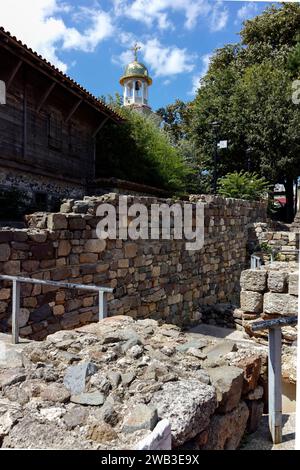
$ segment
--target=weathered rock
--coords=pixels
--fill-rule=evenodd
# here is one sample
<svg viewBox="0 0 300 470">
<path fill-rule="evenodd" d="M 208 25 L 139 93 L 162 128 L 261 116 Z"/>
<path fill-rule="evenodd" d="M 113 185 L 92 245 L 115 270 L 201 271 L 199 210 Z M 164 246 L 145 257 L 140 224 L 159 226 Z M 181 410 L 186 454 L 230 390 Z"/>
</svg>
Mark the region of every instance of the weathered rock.
<svg viewBox="0 0 300 470">
<path fill-rule="evenodd" d="M 245 399 L 250 400 L 258 400 L 262 399 L 264 391 L 262 386 L 258 385 L 255 389 L 251 391 L 246 395 Z"/>
<path fill-rule="evenodd" d="M 268 275 L 268 289 L 272 292 L 277 293 L 281 293 L 286 292 L 287 288 L 287 279 L 288 275 L 286 272 L 280 271 L 270 271 Z"/>
<path fill-rule="evenodd" d="M 264 312 L 269 314 L 288 315 L 297 315 L 298 311 L 298 301 L 297 297 L 289 294 L 275 293 L 266 293 L 264 296 Z"/>
<path fill-rule="evenodd" d="M 104 422 L 103 423 L 97 424 L 94 425 L 90 427 L 87 437 L 92 440 L 97 442 L 102 443 L 110 442 L 116 440 L 118 436 L 115 430 L 108 424 Z"/>
<path fill-rule="evenodd" d="M 15 384 L 22 382 L 26 380 L 26 376 L 25 369 L 21 368 L 16 368 L 18 369 L 10 369 L 0 370 L 0 388 L 8 387 Z"/>
<path fill-rule="evenodd" d="M 106 402 L 102 408 L 102 417 L 103 421 L 112 426 L 114 426 L 118 423 L 119 419 L 119 415 L 118 414 L 112 405 Z"/>
<path fill-rule="evenodd" d="M 91 376 L 96 373 L 98 369 L 96 365 L 90 362 L 83 362 L 73 366 L 68 367 L 64 379 L 64 384 L 66 388 L 70 391 L 72 395 L 77 395 L 85 391 L 86 383 L 87 378 Z"/>
<path fill-rule="evenodd" d="M 87 441 L 84 441 L 80 435 L 66 433 L 66 428 L 58 425 L 56 421 L 39 421 L 30 416 L 27 416 L 12 427 L 9 436 L 4 437 L 3 447 L 8 448 L 31 449 L 68 449 L 72 450 L 77 449 L 85 449 L 90 448 Z"/>
<path fill-rule="evenodd" d="M 5 262 L 9 260 L 11 252 L 10 246 L 7 244 L 0 244 L 0 262 Z"/>
<path fill-rule="evenodd" d="M 26 308 L 20 308 L 18 318 L 19 328 L 21 328 L 25 326 L 28 322 L 30 315 L 30 311 Z M 11 326 L 12 326 L 12 317 L 10 316 L 8 320 L 8 325 Z"/>
<path fill-rule="evenodd" d="M 113 372 L 113 371 L 108 373 L 108 378 L 113 387 L 117 387 L 121 381 L 122 379 L 121 374 L 118 372 Z"/>
<path fill-rule="evenodd" d="M 187 350 L 187 353 L 201 360 L 203 360 L 207 358 L 207 354 L 196 348 L 192 347 Z"/>
<path fill-rule="evenodd" d="M 53 384 L 47 386 L 41 393 L 41 398 L 48 401 L 61 403 L 65 403 L 69 400 L 70 396 L 70 393 L 64 385 L 57 383 L 51 383 Z"/>
<path fill-rule="evenodd" d="M 36 323 L 40 322 L 47 319 L 52 316 L 52 311 L 49 305 L 50 304 L 44 304 L 44 305 L 40 307 L 33 311 L 30 315 L 30 321 Z"/>
<path fill-rule="evenodd" d="M 4 398 L 0 398 L 0 439 L 1 439 L 8 434 L 18 420 L 22 418 L 22 408 L 19 404 L 10 402 L 10 401 Z"/>
<path fill-rule="evenodd" d="M 57 421 L 64 415 L 66 411 L 64 408 L 55 407 L 51 407 L 49 408 L 42 408 L 40 411 L 40 416 L 44 419 L 48 421 Z"/>
<path fill-rule="evenodd" d="M 122 384 L 126 386 L 130 385 L 132 383 L 136 376 L 135 372 L 127 372 L 129 373 L 121 374 L 122 382 Z"/>
<path fill-rule="evenodd" d="M 157 409 L 146 405 L 140 404 L 135 407 L 129 415 L 125 417 L 123 424 L 122 431 L 126 433 L 131 433 L 143 429 L 147 429 L 152 431 L 158 422 L 158 418 Z"/>
<path fill-rule="evenodd" d="M 263 310 L 263 296 L 261 293 L 252 291 L 242 291 L 240 296 L 241 308 L 243 311 L 253 313 L 261 313 Z"/>
<path fill-rule="evenodd" d="M 207 347 L 207 342 L 203 340 L 192 340 L 176 347 L 176 350 L 181 352 L 185 352 L 189 350 L 190 348 L 197 349 L 203 349 L 206 345 Z"/>
<path fill-rule="evenodd" d="M 263 412 L 264 408 L 264 404 L 263 401 L 252 400 L 246 402 L 249 410 L 249 416 L 247 424 L 247 430 L 250 434 L 251 433 L 255 432 L 258 428 Z"/>
<path fill-rule="evenodd" d="M 298 295 L 298 272 L 293 272 L 295 273 L 291 273 L 290 272 L 288 281 L 289 283 L 289 288 L 288 290 L 289 294 L 294 295 Z"/>
<path fill-rule="evenodd" d="M 76 394 L 78 395 L 72 395 L 70 399 L 70 401 L 77 404 L 93 406 L 102 406 L 105 401 L 105 397 L 103 393 L 96 391 L 95 392 Z"/>
<path fill-rule="evenodd" d="M 217 392 L 218 408 L 218 413 L 225 413 L 229 412 L 238 405 L 241 397 L 243 382 L 243 370 L 239 368 L 232 366 L 222 366 L 207 370 L 211 380 L 211 384 L 215 387 Z"/>
<path fill-rule="evenodd" d="M 13 345 L 5 343 L 6 342 L 0 342 L 0 368 L 6 369 L 23 367 L 23 362 L 22 351 L 19 350 L 13 347 Z"/>
<path fill-rule="evenodd" d="M 58 213 L 48 214 L 47 223 L 48 229 L 52 231 L 54 230 L 58 230 L 67 229 L 68 225 L 67 219 L 66 218 L 64 214 Z"/>
<path fill-rule="evenodd" d="M 243 381 L 243 389 L 242 393 L 245 394 L 252 390 L 254 390 L 257 386 L 258 380 L 260 375 L 262 362 L 260 357 L 256 355 L 252 355 L 245 357 L 240 360 L 236 363 L 236 366 L 244 370 Z"/>
<path fill-rule="evenodd" d="M 263 292 L 266 288 L 267 272 L 262 270 L 261 270 L 247 269 L 249 270 L 244 270 L 241 275 L 240 284 L 242 288 L 246 291 L 252 291 Z"/>
<path fill-rule="evenodd" d="M 207 361 L 208 365 L 211 364 L 217 363 L 222 360 L 223 360 L 225 355 L 233 351 L 237 351 L 237 347 L 236 344 L 230 341 L 221 341 L 215 345 L 209 346 L 204 349 L 203 348 L 203 352 L 207 357 Z"/>
<path fill-rule="evenodd" d="M 224 415 L 214 415 L 211 420 L 208 430 L 208 436 L 207 441 L 201 448 L 204 450 L 233 450 L 237 449 L 245 431 L 249 413 L 247 405 L 242 401 L 234 410 Z"/>
<path fill-rule="evenodd" d="M 215 410 L 217 403 L 215 391 L 213 387 L 204 384 L 196 380 L 181 380 L 177 382 L 169 382 L 164 384 L 161 390 L 154 393 L 150 403 L 151 406 L 157 407 L 159 417 L 169 419 L 172 431 L 172 443 L 175 448 L 198 434 L 208 426 L 210 417 Z"/>
<path fill-rule="evenodd" d="M 127 352 L 128 356 L 129 356 L 135 359 L 139 358 L 143 353 L 143 348 L 139 345 L 133 345 Z"/>
<path fill-rule="evenodd" d="M 106 241 L 102 239 L 89 239 L 85 244 L 85 251 L 89 253 L 99 253 L 105 250 L 106 246 Z"/>
<path fill-rule="evenodd" d="M 64 416 L 63 419 L 68 429 L 73 429 L 78 426 L 82 426 L 86 421 L 86 419 L 88 415 L 87 409 L 81 406 L 75 406 L 75 407 L 67 411 Z"/>
</svg>

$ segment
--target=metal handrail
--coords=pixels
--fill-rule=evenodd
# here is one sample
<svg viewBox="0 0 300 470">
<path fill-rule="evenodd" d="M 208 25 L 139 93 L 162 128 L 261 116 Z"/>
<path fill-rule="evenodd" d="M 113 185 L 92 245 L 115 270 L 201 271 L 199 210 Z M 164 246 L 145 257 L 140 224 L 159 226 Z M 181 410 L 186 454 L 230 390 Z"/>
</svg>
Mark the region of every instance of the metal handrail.
<svg viewBox="0 0 300 470">
<path fill-rule="evenodd" d="M 51 286 L 59 288 L 72 289 L 95 291 L 99 293 L 99 321 L 107 316 L 107 303 L 106 294 L 115 292 L 113 288 L 103 287 L 92 285 L 87 285 L 46 280 L 42 280 L 17 276 L 0 275 L 0 280 L 4 280 L 12 282 L 13 286 L 12 303 L 12 344 L 19 344 L 19 323 L 18 323 L 20 307 L 20 287 L 21 283 L 45 285 Z"/>
<path fill-rule="evenodd" d="M 268 344 L 269 348 L 268 361 L 268 395 L 269 427 L 274 445 L 282 442 L 282 383 L 281 362 L 282 338 L 281 328 L 288 325 L 293 325 L 297 324 L 298 318 L 297 316 L 292 316 L 290 317 L 282 317 L 274 319 L 256 322 L 251 325 L 252 331 L 258 331 L 268 329 Z"/>
</svg>

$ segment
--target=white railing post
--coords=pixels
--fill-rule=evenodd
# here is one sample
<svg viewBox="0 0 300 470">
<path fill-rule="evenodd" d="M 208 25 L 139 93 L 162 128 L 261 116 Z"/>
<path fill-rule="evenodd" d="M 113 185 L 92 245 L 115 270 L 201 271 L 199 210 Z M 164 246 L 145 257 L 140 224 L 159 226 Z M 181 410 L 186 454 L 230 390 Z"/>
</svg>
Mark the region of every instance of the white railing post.
<svg viewBox="0 0 300 470">
<path fill-rule="evenodd" d="M 107 317 L 107 302 L 106 293 L 102 291 L 99 291 L 99 321 Z"/>
<path fill-rule="evenodd" d="M 281 327 L 271 327 L 269 330 L 269 346 L 268 369 L 268 377 L 269 385 L 268 383 L 269 419 L 269 426 L 272 437 L 273 443 L 277 444 L 282 442 L 282 385 L 281 362 Z"/>
<path fill-rule="evenodd" d="M 12 343 L 14 344 L 18 344 L 19 342 L 19 322 L 20 300 L 20 283 L 15 279 L 14 278 L 13 283 L 12 314 Z"/>
</svg>

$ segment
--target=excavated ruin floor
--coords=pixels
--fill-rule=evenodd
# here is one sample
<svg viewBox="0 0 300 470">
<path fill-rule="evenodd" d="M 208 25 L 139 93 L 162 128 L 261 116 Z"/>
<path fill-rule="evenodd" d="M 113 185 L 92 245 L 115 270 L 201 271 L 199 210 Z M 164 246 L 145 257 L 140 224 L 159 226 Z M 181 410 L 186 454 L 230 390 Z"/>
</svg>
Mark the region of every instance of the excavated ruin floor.
<svg viewBox="0 0 300 470">
<path fill-rule="evenodd" d="M 150 320 L 134 322 L 130 317 L 114 317 L 100 324 L 94 324 L 71 331 L 62 331 L 50 336 L 47 342 L 11 345 L 8 335 L 0 335 L 0 379 L 3 383 L 0 395 L 0 413 L 3 419 L 0 435 L 4 447 L 10 447 L 57 448 L 55 437 L 59 429 L 66 440 L 61 448 L 131 448 L 150 431 L 145 428 L 126 436 L 120 425 L 134 406 L 148 404 L 158 393 L 160 402 L 165 396 L 168 406 L 173 399 L 175 407 L 171 407 L 164 417 L 171 419 L 173 440 L 178 435 L 177 445 L 184 442 L 182 449 L 222 449 L 227 441 L 232 449 L 236 448 L 245 429 L 248 412 L 244 402 L 237 399 L 234 410 L 220 414 L 215 410 L 216 414 L 200 427 L 196 440 L 191 432 L 190 422 L 183 422 L 188 410 L 181 409 L 184 395 L 187 400 L 188 388 L 178 402 L 179 385 L 190 381 L 191 390 L 196 385 L 206 394 L 205 398 L 212 408 L 209 413 L 215 409 L 214 398 L 206 399 L 212 388 L 209 384 L 213 379 L 217 388 L 222 387 L 217 394 L 219 407 L 225 396 L 230 400 L 235 399 L 238 374 L 230 379 L 225 377 L 225 383 L 213 378 L 219 367 L 226 368 L 226 375 L 237 369 L 233 366 L 245 367 L 244 385 L 253 381 L 252 371 L 247 379 L 247 356 L 253 356 L 251 364 L 257 363 L 255 357 L 261 357 L 265 363 L 268 347 L 247 339 L 244 332 L 203 324 L 184 332 L 172 325 L 158 326 L 157 322 Z M 104 395 L 107 405 L 102 407 L 103 412 L 94 414 L 95 407 L 69 403 L 69 393 L 63 400 L 60 395 L 66 392 L 62 383 L 64 374 L 79 360 L 91 360 L 98 364 L 99 371 L 94 375 L 92 386 L 88 386 L 87 391 Z M 293 414 L 283 416 L 283 443 L 274 447 L 270 439 L 267 416 L 263 416 L 258 429 L 252 434 L 245 434 L 240 444 L 241 450 L 281 450 L 294 448 L 295 418 Z M 37 441 L 37 437 L 44 429 L 54 433 L 49 442 L 44 442 L 45 436 Z M 238 438 L 227 436 L 228 429 L 240 426 Z M 107 379 L 112 380 L 111 375 L 120 375 L 121 385 L 111 385 Z M 31 425 L 33 435 L 24 440 L 24 430 L 22 423 L 25 427 Z M 74 427 L 69 424 L 66 429 L 66 418 L 75 420 Z M 241 400 L 257 399 L 244 394 Z M 244 422 L 241 427 L 241 418 L 234 416 L 237 412 L 240 417 L 244 415 Z M 121 383 L 131 374 L 128 385 Z M 23 361 L 23 350 L 27 359 L 24 370 Z M 92 428 L 87 439 L 86 434 L 88 425 Z M 102 442 L 103 431 L 109 442 Z M 82 424 L 78 412 L 85 415 Z M 113 422 L 119 413 L 119 425 Z M 101 429 L 94 424 L 103 421 Z M 78 443 L 78 432 L 83 440 Z M 27 400 L 23 396 L 25 391 L 28 395 Z M 31 416 L 32 424 L 26 421 Z M 150 411 L 143 407 L 146 414 Z"/>
<path fill-rule="evenodd" d="M 281 444 L 273 445 L 271 441 L 269 432 L 268 423 L 268 416 L 264 415 L 261 420 L 258 430 L 254 433 L 246 436 L 243 441 L 241 445 L 241 450 L 295 450 L 295 414 L 283 414 L 283 441 Z"/>
</svg>

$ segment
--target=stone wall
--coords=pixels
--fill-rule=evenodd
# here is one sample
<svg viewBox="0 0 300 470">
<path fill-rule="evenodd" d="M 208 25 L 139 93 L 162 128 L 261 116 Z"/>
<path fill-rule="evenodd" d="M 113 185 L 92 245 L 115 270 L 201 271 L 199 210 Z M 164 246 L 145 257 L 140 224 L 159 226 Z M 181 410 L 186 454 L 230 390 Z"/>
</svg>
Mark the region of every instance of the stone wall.
<svg viewBox="0 0 300 470">
<path fill-rule="evenodd" d="M 240 309 L 235 310 L 234 316 L 242 325 L 246 332 L 251 336 L 262 339 L 267 339 L 267 331 L 263 331 L 253 332 L 252 327 L 253 323 L 262 319 L 266 320 L 280 317 L 281 316 L 292 316 L 298 314 L 298 268 L 296 263 L 276 262 L 268 266 L 265 266 L 258 270 L 249 269 L 242 272 L 241 279 L 241 286 Z M 291 344 L 296 340 L 297 336 L 296 327 L 287 326 L 282 329 L 283 338 L 284 342 Z"/>
<path fill-rule="evenodd" d="M 255 223 L 249 235 L 249 242 L 252 243 L 252 249 L 259 252 L 262 247 L 263 257 L 269 260 L 272 252 L 274 258 L 278 261 L 297 261 L 298 257 L 299 239 L 299 233 L 292 232 L 285 230 L 275 230 L 267 223 Z"/>
<path fill-rule="evenodd" d="M 47 210 L 53 210 L 53 208 L 59 206 L 59 201 L 66 197 L 71 197 L 78 198 L 82 197 L 85 192 L 84 186 L 73 181 L 66 181 L 66 179 L 61 179 L 48 176 L 42 176 L 39 174 L 32 174 L 28 175 L 24 172 L 13 169 L 5 169 L 3 166 L 0 170 L 0 190 L 8 191 L 17 190 L 22 196 L 24 200 L 23 204 L 28 207 L 38 206 L 36 198 L 40 195 L 44 196 L 45 201 L 44 205 Z M 14 220 L 15 214 L 11 214 L 10 220 Z M 2 217 L 1 208 L 0 209 L 0 217 Z"/>
<path fill-rule="evenodd" d="M 40 279 L 102 285 L 114 288 L 116 293 L 108 296 L 108 315 L 126 314 L 136 318 L 153 318 L 181 325 L 193 324 L 201 321 L 201 307 L 205 305 L 236 301 L 239 296 L 239 286 L 240 274 L 247 264 L 247 232 L 254 221 L 266 219 L 265 203 L 252 203 L 245 201 L 206 196 L 195 196 L 190 199 L 195 203 L 199 200 L 205 203 L 205 245 L 200 251 L 186 251 L 185 240 L 99 240 L 96 235 L 96 227 L 99 220 L 96 216 L 97 206 L 103 202 L 118 203 L 118 197 L 115 193 L 95 198 L 86 198 L 82 201 L 69 201 L 62 206 L 62 212 L 53 214 L 38 213 L 28 217 L 28 228 L 23 230 L 1 229 L 0 234 L 0 274 L 31 276 Z M 54 287 L 22 285 L 21 298 L 20 334 L 35 339 L 42 339 L 48 334 L 61 329 L 67 329 L 97 320 L 98 311 L 96 294 L 77 291 L 57 291 Z M 10 329 L 11 296 L 11 285 L 2 281 L 0 293 L 0 319 L 2 332 Z M 174 203 L 169 200 L 128 196 L 128 204 L 139 202 L 148 205 L 158 202 Z"/>
</svg>

